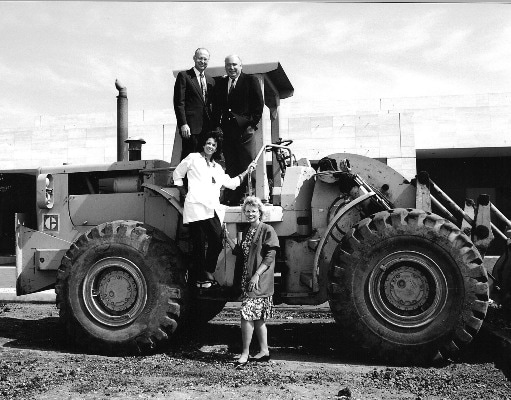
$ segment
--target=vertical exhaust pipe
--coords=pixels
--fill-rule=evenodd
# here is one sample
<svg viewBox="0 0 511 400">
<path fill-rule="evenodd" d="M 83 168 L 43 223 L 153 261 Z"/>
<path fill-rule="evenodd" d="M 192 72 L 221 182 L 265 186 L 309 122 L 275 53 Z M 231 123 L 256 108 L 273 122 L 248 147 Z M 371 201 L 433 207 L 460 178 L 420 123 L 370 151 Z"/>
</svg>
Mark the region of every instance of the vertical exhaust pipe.
<svg viewBox="0 0 511 400">
<path fill-rule="evenodd" d="M 128 147 L 125 142 L 128 137 L 128 107 L 127 88 L 124 86 L 116 79 L 115 84 L 116 88 L 119 92 L 119 95 L 117 97 L 117 161 L 128 161 Z"/>
</svg>

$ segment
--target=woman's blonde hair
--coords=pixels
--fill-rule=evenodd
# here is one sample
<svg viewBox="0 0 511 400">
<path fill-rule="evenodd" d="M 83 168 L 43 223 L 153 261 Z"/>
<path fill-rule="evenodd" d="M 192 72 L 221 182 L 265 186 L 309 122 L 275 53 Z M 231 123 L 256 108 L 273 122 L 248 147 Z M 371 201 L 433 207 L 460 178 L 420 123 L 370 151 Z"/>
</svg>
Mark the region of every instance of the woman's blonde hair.
<svg viewBox="0 0 511 400">
<path fill-rule="evenodd" d="M 252 206 L 257 207 L 260 213 L 260 219 L 262 218 L 263 214 L 263 204 L 261 200 L 258 197 L 254 196 L 250 196 L 246 197 L 242 206 L 242 211 L 245 212 L 247 206 Z"/>
</svg>

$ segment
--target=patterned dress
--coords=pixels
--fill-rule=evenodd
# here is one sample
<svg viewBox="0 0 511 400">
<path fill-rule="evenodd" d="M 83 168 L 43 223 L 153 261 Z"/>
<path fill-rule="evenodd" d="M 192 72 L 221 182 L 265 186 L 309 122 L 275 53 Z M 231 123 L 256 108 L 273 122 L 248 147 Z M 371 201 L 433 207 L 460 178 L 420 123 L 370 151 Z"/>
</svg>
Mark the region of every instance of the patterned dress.
<svg viewBox="0 0 511 400">
<path fill-rule="evenodd" d="M 252 275 L 249 274 L 248 257 L 250 249 L 257 227 L 250 227 L 244 240 L 241 245 L 241 248 L 243 252 L 244 264 L 242 279 L 242 291 L 241 318 L 245 320 L 255 320 L 272 318 L 274 310 L 272 296 L 255 298 L 248 297 L 247 292 L 247 287 Z"/>
</svg>

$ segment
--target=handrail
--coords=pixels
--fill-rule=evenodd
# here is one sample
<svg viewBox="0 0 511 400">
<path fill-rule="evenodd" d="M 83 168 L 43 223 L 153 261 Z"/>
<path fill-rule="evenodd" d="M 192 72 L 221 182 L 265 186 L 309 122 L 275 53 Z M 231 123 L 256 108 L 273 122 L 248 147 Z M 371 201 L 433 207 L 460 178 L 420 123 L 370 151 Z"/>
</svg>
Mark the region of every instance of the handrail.
<svg viewBox="0 0 511 400">
<path fill-rule="evenodd" d="M 287 146 L 280 145 L 276 144 L 268 144 L 262 146 L 253 161 L 253 162 L 257 163 L 262 154 L 268 149 L 273 147 L 278 148 L 282 148 L 288 150 L 290 154 L 290 158 L 292 157 L 292 153 L 291 149 Z M 251 197 L 252 195 L 252 178 L 251 173 L 249 173 L 248 178 L 248 193 Z"/>
<path fill-rule="evenodd" d="M 266 149 L 264 150 L 268 150 L 268 148 L 273 148 L 271 147 L 277 148 L 281 148 L 286 150 L 289 151 L 289 157 L 291 161 L 293 157 L 293 154 L 291 149 L 289 146 L 276 144 L 268 144 L 267 146 L 266 144 Z"/>
<path fill-rule="evenodd" d="M 505 217 L 505 216 L 494 204 L 490 202 L 490 208 L 500 220 L 506 224 L 508 228 L 511 228 L 511 221 Z"/>
<path fill-rule="evenodd" d="M 248 195 L 251 196 L 253 195 L 252 190 L 252 171 L 249 171 L 247 181 L 248 191 Z M 260 149 L 256 156 L 252 162 L 253 162 L 257 163 L 259 159 L 263 153 L 266 148 L 266 147 L 264 144 Z"/>
<path fill-rule="evenodd" d="M 292 150 L 287 146 L 280 145 L 276 144 L 265 144 L 267 145 L 263 145 L 260 149 L 253 161 L 256 162 L 258 161 L 263 152 L 270 148 L 282 148 L 288 150 L 290 153 L 290 157 L 292 157 Z"/>
<path fill-rule="evenodd" d="M 266 145 L 262 145 L 260 149 L 253 161 L 257 163 L 264 150 L 266 149 Z"/>
</svg>

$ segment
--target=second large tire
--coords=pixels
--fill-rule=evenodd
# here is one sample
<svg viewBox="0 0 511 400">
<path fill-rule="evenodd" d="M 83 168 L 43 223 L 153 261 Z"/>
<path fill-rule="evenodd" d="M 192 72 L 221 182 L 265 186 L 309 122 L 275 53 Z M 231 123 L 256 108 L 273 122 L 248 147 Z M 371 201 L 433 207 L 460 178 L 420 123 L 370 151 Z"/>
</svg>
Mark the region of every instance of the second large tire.
<svg viewBox="0 0 511 400">
<path fill-rule="evenodd" d="M 102 224 L 81 235 L 66 253 L 58 272 L 56 287 L 57 305 L 60 310 L 60 319 L 64 324 L 68 334 L 79 345 L 94 353 L 113 354 L 145 354 L 167 340 L 177 327 L 187 295 L 186 269 L 178 248 L 168 237 L 158 230 L 138 222 L 130 221 L 115 221 Z"/>
<path fill-rule="evenodd" d="M 346 337 L 379 358 L 398 364 L 425 364 L 436 358 L 453 357 L 461 347 L 470 342 L 481 326 L 488 307 L 488 290 L 487 275 L 479 253 L 468 237 L 461 232 L 455 225 L 436 215 L 413 209 L 396 209 L 377 213 L 361 221 L 345 235 L 333 254 L 329 272 L 328 294 L 331 311 Z"/>
</svg>

